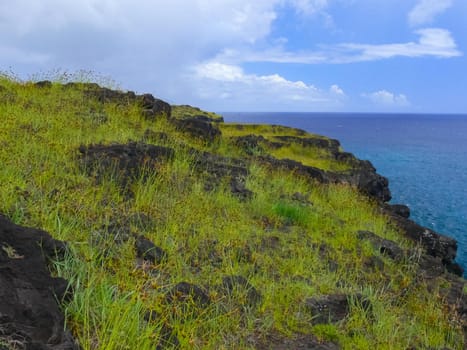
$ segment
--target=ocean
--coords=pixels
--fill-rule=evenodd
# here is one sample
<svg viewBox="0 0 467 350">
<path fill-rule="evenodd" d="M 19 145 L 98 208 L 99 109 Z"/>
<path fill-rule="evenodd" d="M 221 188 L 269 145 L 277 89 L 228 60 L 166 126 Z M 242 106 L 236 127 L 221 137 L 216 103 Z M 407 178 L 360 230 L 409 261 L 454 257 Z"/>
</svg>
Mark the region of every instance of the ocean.
<svg viewBox="0 0 467 350">
<path fill-rule="evenodd" d="M 222 113 L 226 122 L 261 123 L 286 125 L 339 140 L 344 150 L 355 154 L 358 158 L 370 160 L 380 174 L 388 178 L 392 197 L 391 203 L 407 204 L 411 210 L 411 219 L 438 232 L 455 238 L 458 242 L 457 262 L 467 269 L 467 115 L 417 114 L 370 114 L 348 113 Z"/>
</svg>

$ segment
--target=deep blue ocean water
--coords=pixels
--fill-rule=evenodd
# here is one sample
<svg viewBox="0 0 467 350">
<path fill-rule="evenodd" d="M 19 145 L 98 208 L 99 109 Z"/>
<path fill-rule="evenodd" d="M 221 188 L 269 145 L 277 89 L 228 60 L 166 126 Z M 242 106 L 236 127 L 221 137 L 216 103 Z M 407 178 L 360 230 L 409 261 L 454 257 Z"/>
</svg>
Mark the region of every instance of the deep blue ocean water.
<svg viewBox="0 0 467 350">
<path fill-rule="evenodd" d="M 351 152 L 361 159 L 369 159 L 380 174 L 388 178 L 393 199 L 390 203 L 400 203 L 408 205 L 411 210 L 411 218 L 422 225 L 457 239 L 459 245 L 457 260 L 463 267 L 467 269 L 467 115 L 442 115 L 394 114 L 321 113 L 222 113 L 226 122 L 261 123 L 284 125 L 303 129 L 310 132 L 338 139 L 345 150 Z"/>
</svg>

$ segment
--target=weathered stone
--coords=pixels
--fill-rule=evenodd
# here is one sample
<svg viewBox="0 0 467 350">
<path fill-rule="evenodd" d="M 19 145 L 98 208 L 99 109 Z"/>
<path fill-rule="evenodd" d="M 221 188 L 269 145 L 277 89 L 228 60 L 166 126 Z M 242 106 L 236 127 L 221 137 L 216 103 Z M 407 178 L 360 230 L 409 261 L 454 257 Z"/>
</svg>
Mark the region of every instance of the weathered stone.
<svg viewBox="0 0 467 350">
<path fill-rule="evenodd" d="M 212 190 L 220 184 L 223 179 L 230 179 L 230 187 L 231 193 L 243 200 L 250 199 L 254 193 L 247 189 L 245 185 L 245 180 L 248 174 L 248 171 L 244 162 L 236 159 L 223 157 L 205 152 L 201 153 L 196 151 L 193 151 L 195 155 L 194 167 L 197 172 L 206 176 L 207 182 L 205 188 L 208 191 Z"/>
<path fill-rule="evenodd" d="M 230 184 L 231 193 L 238 197 L 239 199 L 244 200 L 244 201 L 252 198 L 253 196 L 253 192 L 247 189 L 244 183 L 241 179 L 236 178 L 232 178 Z"/>
<path fill-rule="evenodd" d="M 209 305 L 211 301 L 209 297 L 205 291 L 201 287 L 185 282 L 180 282 L 175 286 L 167 293 L 166 298 L 169 303 L 180 302 L 184 303 L 192 301 L 196 305 L 201 307 L 205 307 Z"/>
<path fill-rule="evenodd" d="M 261 294 L 249 283 L 247 279 L 242 276 L 227 276 L 222 279 L 222 285 L 227 294 L 234 297 L 238 295 L 238 293 L 245 293 L 246 299 L 245 301 L 247 306 L 254 306 L 261 302 L 262 298 Z"/>
<path fill-rule="evenodd" d="M 291 337 L 285 337 L 281 335 L 270 334 L 261 339 L 257 340 L 255 343 L 255 349 L 260 350 L 294 350 L 298 349 L 309 350 L 338 350 L 342 348 L 339 345 L 333 342 L 325 342 L 317 340 L 313 335 L 306 335 L 298 334 Z"/>
<path fill-rule="evenodd" d="M 221 136 L 221 132 L 218 127 L 214 126 L 212 123 L 201 120 L 194 118 L 190 118 L 186 119 L 171 119 L 171 123 L 175 126 L 177 130 L 186 133 L 195 138 L 208 142 L 212 142 Z"/>
<path fill-rule="evenodd" d="M 147 239 L 142 236 L 137 236 L 135 243 L 136 252 L 138 257 L 153 264 L 157 264 L 158 265 L 164 262 L 167 258 L 167 254 L 162 248 L 158 247 L 151 241 Z"/>
<path fill-rule="evenodd" d="M 355 296 L 350 296 L 342 294 L 335 294 L 333 295 L 328 295 L 318 298 L 310 298 L 306 300 L 305 304 L 311 313 L 312 317 L 312 324 L 320 324 L 335 323 L 341 321 L 347 317 L 350 311 L 350 307 L 349 298 L 355 298 L 360 305 L 365 309 L 369 309 L 371 306 L 369 301 L 359 295 Z"/>
<path fill-rule="evenodd" d="M 384 261 L 380 258 L 377 256 L 373 256 L 368 258 L 363 263 L 365 268 L 371 271 L 383 271 L 385 266 Z"/>
<path fill-rule="evenodd" d="M 145 321 L 149 323 L 156 323 L 161 325 L 156 334 L 157 339 L 156 350 L 163 350 L 168 348 L 173 349 L 180 349 L 180 342 L 177 336 L 175 331 L 168 325 L 165 322 L 161 321 L 163 319 L 160 314 L 153 310 L 145 312 L 144 317 Z"/>
<path fill-rule="evenodd" d="M 394 242 L 390 240 L 384 239 L 369 231 L 359 231 L 357 234 L 358 239 L 362 240 L 366 240 L 370 241 L 376 250 L 383 255 L 385 255 L 394 260 L 400 260 L 404 255 L 404 251 Z"/>
<path fill-rule="evenodd" d="M 306 166 L 299 162 L 289 159 L 280 159 L 280 160 L 268 155 L 269 156 L 260 156 L 256 158 L 259 162 L 265 165 L 269 166 L 274 169 L 281 169 L 293 171 L 300 175 L 308 177 L 322 183 L 328 183 L 329 179 L 325 171 L 311 166 Z"/>
<path fill-rule="evenodd" d="M 439 234 L 425 227 L 419 225 L 413 221 L 396 215 L 391 215 L 394 222 L 401 228 L 405 235 L 416 243 L 420 243 L 429 255 L 441 258 L 444 265 L 450 265 L 454 263 L 457 251 L 457 241 L 452 238 Z"/>
<path fill-rule="evenodd" d="M 161 164 L 173 158 L 174 151 L 170 148 L 142 143 L 131 142 L 127 144 L 98 145 L 82 146 L 79 149 L 81 154 L 80 161 L 88 175 L 93 176 L 99 181 L 108 174 L 118 180 L 124 185 L 142 175 L 144 170 L 149 170 L 156 171 Z"/>
<path fill-rule="evenodd" d="M 150 94 L 144 94 L 136 98 L 138 102 L 141 106 L 144 117 L 149 120 L 154 120 L 161 117 L 166 118 L 171 118 L 171 105 L 161 100 L 156 98 Z"/>
<path fill-rule="evenodd" d="M 35 86 L 41 88 L 48 88 L 52 87 L 52 83 L 50 81 L 46 80 L 42 81 L 39 81 L 35 83 Z"/>
<path fill-rule="evenodd" d="M 264 152 L 263 144 L 268 142 L 263 136 L 259 135 L 246 135 L 232 138 L 233 144 L 242 150 L 245 154 L 250 155 L 260 154 Z"/>
<path fill-rule="evenodd" d="M 48 233 L 36 229 L 22 227 L 14 224 L 5 217 L 0 214 L 0 341 L 7 344 L 11 341 L 15 343 L 15 348 L 63 350 L 74 350 L 79 348 L 68 331 L 64 330 L 64 317 L 56 300 L 70 298 L 68 284 L 64 279 L 51 277 L 47 267 L 47 259 L 56 258 L 62 254 L 66 248 L 64 243 L 53 239 Z"/>
<path fill-rule="evenodd" d="M 166 133 L 162 132 L 158 132 L 148 129 L 144 132 L 143 139 L 143 141 L 160 142 L 167 142 L 169 139 L 169 135 Z"/>
<path fill-rule="evenodd" d="M 395 214 L 400 216 L 404 218 L 409 218 L 410 216 L 410 209 L 408 206 L 400 204 L 394 204 L 389 206 L 390 210 L 394 212 Z"/>
</svg>

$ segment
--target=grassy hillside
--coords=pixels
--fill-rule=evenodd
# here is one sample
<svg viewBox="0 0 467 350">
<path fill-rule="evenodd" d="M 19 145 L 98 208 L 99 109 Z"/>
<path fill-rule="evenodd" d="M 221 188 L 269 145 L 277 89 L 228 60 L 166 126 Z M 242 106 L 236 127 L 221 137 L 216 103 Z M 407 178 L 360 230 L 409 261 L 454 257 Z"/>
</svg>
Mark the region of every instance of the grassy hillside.
<svg viewBox="0 0 467 350">
<path fill-rule="evenodd" d="M 378 204 L 349 184 L 320 183 L 298 173 L 263 162 L 266 156 L 293 160 L 325 170 L 344 173 L 352 168 L 353 160 L 336 158 L 329 148 L 300 142 L 300 138 L 328 140 L 322 137 L 283 127 L 229 125 L 218 121 L 214 123 L 208 137 L 199 137 L 176 120 L 204 114 L 196 111 L 190 114 L 187 106 L 175 108 L 172 118 L 143 114 L 141 99 L 90 93 L 86 84 L 61 85 L 57 83 L 42 85 L 14 81 L 4 76 L 0 81 L 0 211 L 19 224 L 42 228 L 58 239 L 69 242 L 70 250 L 66 260 L 54 262 L 53 273 L 70 281 L 73 294 L 71 301 L 63 304 L 67 325 L 84 349 L 251 349 L 292 349 L 308 343 L 333 343 L 344 349 L 418 349 L 463 348 L 463 334 L 457 314 L 450 311 L 442 292 L 451 283 L 442 275 L 427 282 L 419 276 L 418 260 L 422 250 L 405 238 L 387 216 L 383 215 Z M 341 319 L 320 321 L 315 307 L 316 300 L 329 295 L 343 295 L 349 309 Z M 405 252 L 395 259 L 361 236 L 360 231 L 370 232 L 397 245 Z M 131 161 L 119 168 L 117 145 L 127 145 L 126 157 L 143 154 L 142 166 L 130 169 Z M 99 147 L 116 146 L 112 153 L 99 152 Z M 255 142 L 245 144 L 243 137 L 256 134 Z M 158 153 L 155 158 L 146 158 L 149 151 Z"/>
</svg>

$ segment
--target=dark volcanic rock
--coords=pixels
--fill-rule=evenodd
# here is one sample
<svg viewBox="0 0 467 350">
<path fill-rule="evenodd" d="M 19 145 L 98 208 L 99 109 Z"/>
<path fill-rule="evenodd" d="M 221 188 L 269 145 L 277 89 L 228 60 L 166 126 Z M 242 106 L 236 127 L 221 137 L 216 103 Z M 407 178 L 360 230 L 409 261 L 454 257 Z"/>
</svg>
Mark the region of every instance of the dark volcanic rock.
<svg viewBox="0 0 467 350">
<path fill-rule="evenodd" d="M 391 211 L 395 214 L 400 216 L 404 218 L 409 218 L 410 216 L 410 209 L 408 206 L 400 204 L 394 204 L 388 206 L 390 211 Z"/>
<path fill-rule="evenodd" d="M 113 90 L 105 87 L 101 87 L 97 84 L 93 83 L 76 83 L 72 82 L 64 85 L 65 88 L 76 88 L 82 90 L 87 97 L 95 99 L 101 103 L 113 103 L 120 105 L 127 106 L 135 102 L 140 104 L 143 114 L 147 119 L 154 120 L 157 118 L 162 117 L 170 118 L 171 114 L 171 105 L 157 98 L 150 94 L 138 95 L 131 91 L 124 92 L 126 91 Z"/>
<path fill-rule="evenodd" d="M 195 118 L 188 118 L 186 119 L 171 119 L 171 123 L 175 126 L 177 130 L 188 134 L 193 137 L 200 139 L 207 142 L 212 142 L 221 136 L 221 132 L 218 127 L 209 122 Z"/>
<path fill-rule="evenodd" d="M 145 118 L 150 120 L 154 120 L 160 117 L 169 118 L 171 117 L 171 105 L 161 100 L 156 98 L 150 94 L 145 94 L 137 97 L 137 101 L 141 104 L 143 114 Z"/>
<path fill-rule="evenodd" d="M 224 289 L 227 294 L 234 297 L 240 293 L 245 293 L 245 301 L 247 306 L 253 306 L 261 302 L 262 298 L 261 294 L 249 283 L 247 279 L 242 276 L 227 276 L 222 279 L 222 285 Z"/>
<path fill-rule="evenodd" d="M 255 345 L 255 349 L 260 350 L 295 350 L 299 349 L 308 350 L 338 350 L 342 348 L 338 344 L 331 342 L 321 342 L 311 335 L 296 335 L 290 338 L 284 338 L 284 336 L 271 334 L 262 339 L 257 340 Z"/>
<path fill-rule="evenodd" d="M 40 88 L 48 88 L 52 87 L 52 83 L 50 81 L 46 80 L 43 80 L 45 81 L 40 81 L 35 83 L 35 87 L 36 86 Z"/>
<path fill-rule="evenodd" d="M 231 193 L 243 200 L 251 198 L 253 193 L 245 187 L 245 180 L 248 174 L 248 170 L 245 163 L 243 161 L 236 159 L 223 157 L 205 152 L 201 153 L 194 151 L 196 155 L 195 158 L 194 167 L 197 172 L 206 175 L 207 181 L 205 188 L 207 190 L 211 190 L 219 185 L 224 178 L 230 179 L 230 187 Z"/>
<path fill-rule="evenodd" d="M 156 345 L 156 350 L 163 350 L 168 348 L 171 349 L 180 349 L 180 342 L 177 336 L 175 331 L 168 325 L 166 323 L 162 323 L 159 330 L 156 334 L 158 341 Z M 160 314 L 155 311 L 150 310 L 146 312 L 144 316 L 145 321 L 149 323 L 156 323 L 160 324 L 162 318 Z"/>
<path fill-rule="evenodd" d="M 251 156 L 261 154 L 265 152 L 265 148 L 276 149 L 284 146 L 284 144 L 280 142 L 272 142 L 263 137 L 264 136 L 251 134 L 247 135 L 235 137 L 231 137 L 232 143 L 237 147 L 241 149 L 246 155 Z"/>
<path fill-rule="evenodd" d="M 115 103 L 119 105 L 128 105 L 132 103 L 136 100 L 136 94 L 131 91 L 126 92 L 122 91 L 114 90 L 108 88 L 102 87 L 94 83 L 69 83 L 65 85 L 65 87 L 82 89 L 87 97 L 95 99 L 101 103 Z"/>
<path fill-rule="evenodd" d="M 275 136 L 274 138 L 283 142 L 288 143 L 294 143 L 299 144 L 304 147 L 311 147 L 322 148 L 327 150 L 335 156 L 339 153 L 340 144 L 338 140 L 326 138 L 308 137 L 284 136 Z"/>
<path fill-rule="evenodd" d="M 200 287 L 186 282 L 181 282 L 175 286 L 167 293 L 166 298 L 169 303 L 178 302 L 193 302 L 196 306 L 207 307 L 210 303 L 210 299 L 206 292 Z"/>
<path fill-rule="evenodd" d="M 293 160 L 287 159 L 277 159 L 271 156 L 260 156 L 256 158 L 260 163 L 264 164 L 276 169 L 278 168 L 293 171 L 300 175 L 305 176 L 318 181 L 322 183 L 329 183 L 329 178 L 325 171 L 311 166 L 306 166 L 299 162 Z"/>
<path fill-rule="evenodd" d="M 371 197 L 379 200 L 383 202 L 388 202 L 391 198 L 391 194 L 389 188 L 389 181 L 384 177 L 378 174 L 372 164 L 368 161 L 359 161 L 352 170 L 346 173 L 338 173 L 328 172 L 328 177 L 332 182 L 339 183 L 347 183 L 356 187 L 362 192 Z"/>
<path fill-rule="evenodd" d="M 94 176 L 99 182 L 105 175 L 110 175 L 120 181 L 124 185 L 142 175 L 143 170 L 147 170 L 156 171 L 159 166 L 164 162 L 172 158 L 174 154 L 173 150 L 169 148 L 142 143 L 131 142 L 126 144 L 97 145 L 81 146 L 79 150 L 81 154 L 80 160 L 83 167 L 89 176 Z"/>
<path fill-rule="evenodd" d="M 346 318 L 350 312 L 349 295 L 335 294 L 333 295 L 329 295 L 319 298 L 308 298 L 305 303 L 307 308 L 309 309 L 313 317 L 312 322 L 314 324 L 319 324 L 336 323 Z M 353 297 L 363 308 L 367 310 L 371 308 L 370 302 L 359 295 Z"/>
<path fill-rule="evenodd" d="M 457 241 L 454 239 L 437 233 L 425 227 L 419 225 L 413 221 L 402 217 L 391 212 L 388 213 L 396 224 L 400 227 L 405 235 L 416 243 L 420 243 L 427 253 L 428 254 L 434 257 L 440 258 L 444 265 L 449 268 L 454 272 L 460 272 L 461 269 L 454 261 L 457 251 Z"/>
<path fill-rule="evenodd" d="M 155 246 L 153 242 L 147 239 L 142 236 L 136 236 L 135 246 L 138 257 L 150 262 L 154 264 L 160 264 L 164 262 L 167 258 L 167 254 L 162 248 Z"/>
<path fill-rule="evenodd" d="M 394 260 L 400 260 L 404 255 L 404 251 L 394 242 L 390 240 L 384 239 L 369 231 L 359 231 L 357 234 L 358 239 L 362 240 L 366 240 L 370 241 L 376 250 L 380 253 L 389 257 Z"/>
<path fill-rule="evenodd" d="M 15 349 L 55 349 L 66 350 L 79 349 L 68 331 L 64 331 L 64 317 L 56 300 L 61 300 L 66 296 L 68 282 L 60 278 L 52 278 L 47 267 L 47 259 L 56 257 L 64 253 L 65 247 L 64 243 L 55 240 L 46 232 L 31 228 L 22 227 L 14 224 L 5 217 L 0 214 L 0 341 L 9 344 L 15 343 Z"/>
</svg>

